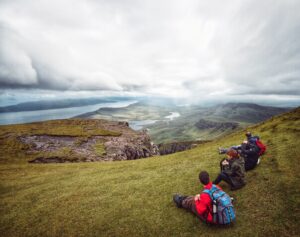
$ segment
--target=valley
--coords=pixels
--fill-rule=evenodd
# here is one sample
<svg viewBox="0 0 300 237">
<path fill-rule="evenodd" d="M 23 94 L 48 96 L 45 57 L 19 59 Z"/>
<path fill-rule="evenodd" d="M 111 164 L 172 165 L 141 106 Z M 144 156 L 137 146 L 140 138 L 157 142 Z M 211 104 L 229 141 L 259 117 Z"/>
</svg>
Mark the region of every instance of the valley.
<svg viewBox="0 0 300 237">
<path fill-rule="evenodd" d="M 241 129 L 252 124 L 263 121 L 275 115 L 291 110 L 291 108 L 282 108 L 262 106 L 254 104 L 242 103 L 230 103 L 223 105 L 218 105 L 210 107 L 188 106 L 162 105 L 155 103 L 138 102 L 123 108 L 101 108 L 97 111 L 84 114 L 77 117 L 81 118 L 100 119 L 105 119 L 117 121 L 127 121 L 132 128 L 137 129 L 147 129 L 150 136 L 154 143 L 158 144 L 163 143 L 178 142 L 196 140 L 203 141 L 213 139 L 230 133 L 235 130 Z"/>
</svg>

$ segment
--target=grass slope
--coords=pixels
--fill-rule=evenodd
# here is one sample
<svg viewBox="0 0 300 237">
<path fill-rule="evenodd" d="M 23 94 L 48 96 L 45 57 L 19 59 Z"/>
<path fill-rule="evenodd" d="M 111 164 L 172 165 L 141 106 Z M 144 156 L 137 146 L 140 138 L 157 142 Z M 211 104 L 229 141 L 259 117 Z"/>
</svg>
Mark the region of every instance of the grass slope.
<svg viewBox="0 0 300 237">
<path fill-rule="evenodd" d="M 241 190 L 230 192 L 225 183 L 222 187 L 236 199 L 237 224 L 230 228 L 211 227 L 201 222 L 193 215 L 181 209 L 177 209 L 172 201 L 172 194 L 176 192 L 187 194 L 198 194 L 202 188 L 199 184 L 197 177 L 200 170 L 208 170 L 213 178 L 217 175 L 219 162 L 222 157 L 218 155 L 216 151 L 219 146 L 227 146 L 240 143 L 244 136 L 244 131 L 235 133 L 202 145 L 195 149 L 162 157 L 122 162 L 106 163 L 82 163 L 37 165 L 22 163 L 12 163 L 0 164 L 1 180 L 1 213 L 0 232 L 2 236 L 223 236 L 299 236 L 299 206 L 300 202 L 299 175 L 300 146 L 299 142 L 300 122 L 300 108 L 282 116 L 277 117 L 253 127 L 249 128 L 254 134 L 259 134 L 268 147 L 268 151 L 264 156 L 261 164 L 254 170 L 247 173 L 248 184 Z"/>
</svg>

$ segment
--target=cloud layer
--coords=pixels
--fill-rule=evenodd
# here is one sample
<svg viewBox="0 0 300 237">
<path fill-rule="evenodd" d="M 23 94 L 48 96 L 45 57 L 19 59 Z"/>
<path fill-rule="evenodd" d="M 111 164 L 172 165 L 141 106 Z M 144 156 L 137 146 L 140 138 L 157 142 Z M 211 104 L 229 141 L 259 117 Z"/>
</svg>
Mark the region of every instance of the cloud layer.
<svg viewBox="0 0 300 237">
<path fill-rule="evenodd" d="M 0 88 L 32 88 L 56 90 L 89 90 L 131 92 L 171 96 L 195 97 L 199 98 L 227 96 L 256 95 L 300 96 L 300 1 L 295 0 L 275 1 L 271 0 L 255 1 L 251 0 L 241 1 L 200 1 L 196 0 L 178 1 L 174 0 L 160 1 L 114 0 L 106 1 L 89 0 L 85 1 L 65 0 L 14 1 L 2 0 L 0 4 Z"/>
</svg>

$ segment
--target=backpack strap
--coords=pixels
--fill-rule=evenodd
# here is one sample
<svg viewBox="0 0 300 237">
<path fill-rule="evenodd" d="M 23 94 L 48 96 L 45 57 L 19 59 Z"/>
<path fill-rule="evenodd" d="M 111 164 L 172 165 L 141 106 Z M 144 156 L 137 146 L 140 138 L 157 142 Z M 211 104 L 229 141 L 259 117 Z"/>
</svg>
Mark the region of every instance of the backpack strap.
<svg viewBox="0 0 300 237">
<path fill-rule="evenodd" d="M 207 194 L 211 196 L 211 191 L 208 189 L 204 189 L 202 192 Z"/>
<path fill-rule="evenodd" d="M 210 223 L 207 221 L 209 213 L 211 213 L 211 215 L 213 215 L 212 210 L 213 209 L 210 209 L 207 205 L 206 211 L 204 215 L 205 222 L 208 223 Z M 201 192 L 204 193 L 205 193 L 209 195 L 212 201 L 212 199 L 211 190 L 209 189 L 205 189 Z"/>
<path fill-rule="evenodd" d="M 213 193 L 219 190 L 220 190 L 217 186 L 213 184 L 211 188 L 212 189 L 205 189 L 204 188 L 203 193 L 207 193 L 210 197 L 211 199 L 212 209 L 208 211 L 212 212 L 211 213 L 213 218 L 213 222 L 216 223 L 217 223 L 217 218 L 218 218 L 216 213 L 213 213 L 213 206 L 216 205 L 216 198 L 215 200 Z"/>
<path fill-rule="evenodd" d="M 214 200 L 213 193 L 218 190 L 220 189 L 214 184 L 213 184 L 211 189 L 205 189 L 204 188 L 203 193 L 206 193 L 212 198 L 210 199 Z"/>
</svg>

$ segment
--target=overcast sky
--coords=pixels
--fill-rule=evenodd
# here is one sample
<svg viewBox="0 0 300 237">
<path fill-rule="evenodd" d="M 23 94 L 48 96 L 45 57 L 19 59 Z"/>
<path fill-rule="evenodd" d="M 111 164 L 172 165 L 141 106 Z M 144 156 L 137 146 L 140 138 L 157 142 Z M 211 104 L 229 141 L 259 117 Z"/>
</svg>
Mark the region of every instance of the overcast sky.
<svg viewBox="0 0 300 237">
<path fill-rule="evenodd" d="M 187 98 L 191 100 L 232 98 L 245 100 L 253 98 L 300 101 L 300 0 L 294 0 L 238 0 L 222 1 L 206 0 L 81 0 L 0 0 L 0 92 L 4 95 L 22 92 L 39 93 L 44 90 L 50 94 L 56 91 L 92 91 L 91 94 L 104 92 L 108 94 L 139 94 Z"/>
</svg>

